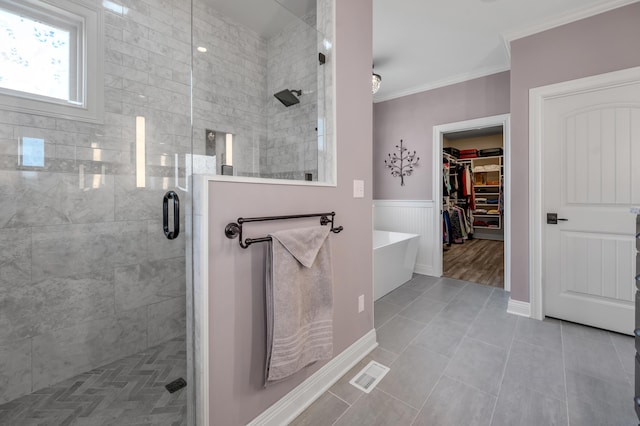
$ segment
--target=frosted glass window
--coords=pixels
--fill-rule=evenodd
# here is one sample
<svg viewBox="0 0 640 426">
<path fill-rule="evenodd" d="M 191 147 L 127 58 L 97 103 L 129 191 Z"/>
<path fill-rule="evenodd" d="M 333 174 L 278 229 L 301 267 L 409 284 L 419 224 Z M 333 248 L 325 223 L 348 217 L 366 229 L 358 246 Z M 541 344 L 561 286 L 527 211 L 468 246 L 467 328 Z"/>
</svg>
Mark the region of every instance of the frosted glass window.
<svg viewBox="0 0 640 426">
<path fill-rule="evenodd" d="M 40 22 L 31 18 L 0 9 L 0 87 L 59 99 L 70 100 L 69 82 L 70 74 L 70 31 L 59 28 Z"/>
<path fill-rule="evenodd" d="M 104 53 L 102 19 L 103 12 L 100 2 L 92 0 L 0 0 L 0 108 L 28 113 L 96 123 L 102 123 L 104 119 L 104 78 L 103 63 Z"/>
</svg>

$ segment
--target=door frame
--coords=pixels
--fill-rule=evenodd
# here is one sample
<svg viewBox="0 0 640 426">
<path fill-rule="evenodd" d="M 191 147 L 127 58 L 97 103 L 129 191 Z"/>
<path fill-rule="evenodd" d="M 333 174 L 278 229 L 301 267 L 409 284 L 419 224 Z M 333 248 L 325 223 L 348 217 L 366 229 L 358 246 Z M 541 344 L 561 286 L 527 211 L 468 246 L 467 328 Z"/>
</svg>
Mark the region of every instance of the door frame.
<svg viewBox="0 0 640 426">
<path fill-rule="evenodd" d="M 443 205 L 442 196 L 442 154 L 444 134 L 459 131 L 471 130 L 502 125 L 503 131 L 504 196 L 504 212 L 503 216 L 504 234 L 504 291 L 510 291 L 511 287 L 511 152 L 510 129 L 510 114 L 499 115 L 433 126 L 432 183 L 432 195 L 435 211 L 441 213 Z M 437 237 L 433 253 L 434 276 L 442 276 L 443 267 L 442 240 L 442 214 L 433 214 L 433 235 Z"/>
<path fill-rule="evenodd" d="M 545 268 L 542 252 L 544 245 L 543 202 L 544 188 L 542 184 L 544 169 L 542 162 L 543 148 L 542 144 L 544 120 L 544 109 L 546 101 L 571 95 L 624 85 L 640 81 L 640 67 L 626 69 L 530 89 L 529 94 L 529 219 L 529 293 L 531 318 L 542 320 L 545 316 L 543 301 L 544 282 L 543 277 Z"/>
</svg>

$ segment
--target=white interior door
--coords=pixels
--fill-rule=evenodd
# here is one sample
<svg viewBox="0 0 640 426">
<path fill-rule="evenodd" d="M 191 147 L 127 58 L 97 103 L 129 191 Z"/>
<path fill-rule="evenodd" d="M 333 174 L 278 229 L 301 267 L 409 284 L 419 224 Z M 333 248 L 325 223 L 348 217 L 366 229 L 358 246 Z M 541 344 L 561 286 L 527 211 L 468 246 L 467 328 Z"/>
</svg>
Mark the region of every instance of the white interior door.
<svg viewBox="0 0 640 426">
<path fill-rule="evenodd" d="M 542 279 L 545 315 L 624 333 L 632 334 L 634 326 L 634 298 L 635 216 L 630 213 L 630 206 L 640 204 L 640 82 L 610 87 L 602 87 L 545 100 L 543 111 L 542 148 L 543 222 L 547 219 L 547 213 L 558 213 L 558 224 L 543 223 L 542 266 Z"/>
</svg>

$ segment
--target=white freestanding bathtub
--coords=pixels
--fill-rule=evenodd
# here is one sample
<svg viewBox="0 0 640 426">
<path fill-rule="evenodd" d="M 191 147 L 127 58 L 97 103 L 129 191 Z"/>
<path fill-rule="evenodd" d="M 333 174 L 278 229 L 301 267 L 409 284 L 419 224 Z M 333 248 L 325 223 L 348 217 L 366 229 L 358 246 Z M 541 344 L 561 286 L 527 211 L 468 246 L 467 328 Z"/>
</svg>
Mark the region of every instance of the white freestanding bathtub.
<svg viewBox="0 0 640 426">
<path fill-rule="evenodd" d="M 374 300 L 377 300 L 393 290 L 411 279 L 414 270 L 418 249 L 418 245 L 420 236 L 417 234 L 413 234 L 373 230 L 374 274 Z"/>
</svg>

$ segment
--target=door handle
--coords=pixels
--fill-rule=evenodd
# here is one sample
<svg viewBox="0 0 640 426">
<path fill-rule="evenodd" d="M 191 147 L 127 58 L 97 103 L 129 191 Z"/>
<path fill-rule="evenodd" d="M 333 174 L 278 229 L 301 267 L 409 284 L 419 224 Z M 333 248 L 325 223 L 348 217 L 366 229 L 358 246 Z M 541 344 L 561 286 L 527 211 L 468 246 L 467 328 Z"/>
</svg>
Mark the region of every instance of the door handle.
<svg viewBox="0 0 640 426">
<path fill-rule="evenodd" d="M 163 201 L 163 230 L 165 235 L 167 239 L 172 240 L 178 237 L 180 230 L 179 223 L 180 225 L 180 217 L 179 198 L 176 192 L 172 191 L 168 191 L 164 196 Z M 169 200 L 173 200 L 173 213 L 174 211 L 173 220 L 173 231 L 169 231 Z"/>
<path fill-rule="evenodd" d="M 558 217 L 557 213 L 547 213 L 547 224 L 557 224 L 559 220 L 560 221 L 568 221 L 568 219 L 564 218 L 558 218 Z"/>
</svg>

